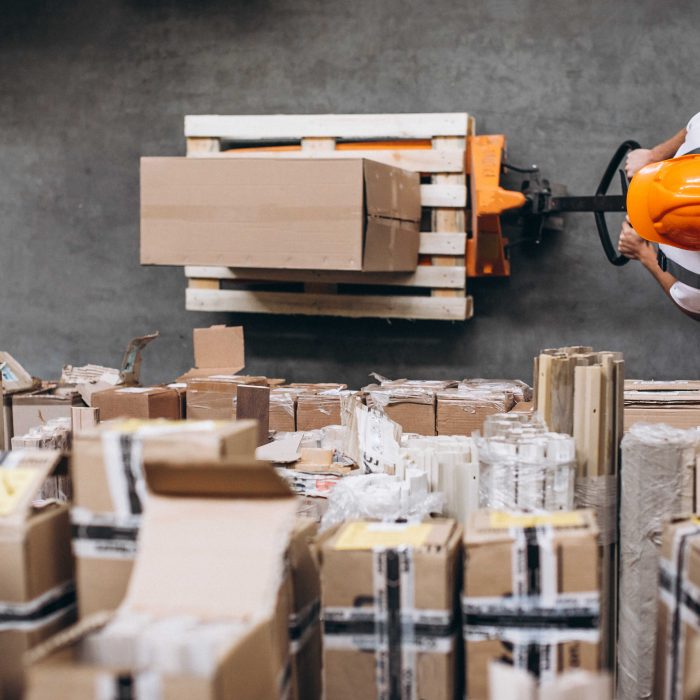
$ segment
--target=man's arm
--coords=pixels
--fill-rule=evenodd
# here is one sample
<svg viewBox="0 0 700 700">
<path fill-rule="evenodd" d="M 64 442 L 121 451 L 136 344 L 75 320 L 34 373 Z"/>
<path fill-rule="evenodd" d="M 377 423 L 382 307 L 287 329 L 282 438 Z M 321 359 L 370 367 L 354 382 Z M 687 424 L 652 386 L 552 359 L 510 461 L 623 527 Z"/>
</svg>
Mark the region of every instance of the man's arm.
<svg viewBox="0 0 700 700">
<path fill-rule="evenodd" d="M 650 273 L 677 308 L 687 315 L 696 320 L 700 320 L 700 315 L 692 313 L 678 304 L 670 293 L 671 287 L 678 281 L 675 277 L 662 269 L 658 264 L 656 250 L 649 242 L 639 236 L 632 227 L 627 217 L 622 226 L 618 247 L 620 253 L 631 259 L 638 260 Z"/>
<path fill-rule="evenodd" d="M 631 151 L 628 155 L 625 166 L 625 170 L 628 178 L 631 178 L 636 172 L 647 164 L 667 159 L 673 157 L 677 151 L 684 142 L 686 137 L 686 128 L 683 129 L 666 141 L 659 144 L 651 149 L 636 149 Z"/>
</svg>

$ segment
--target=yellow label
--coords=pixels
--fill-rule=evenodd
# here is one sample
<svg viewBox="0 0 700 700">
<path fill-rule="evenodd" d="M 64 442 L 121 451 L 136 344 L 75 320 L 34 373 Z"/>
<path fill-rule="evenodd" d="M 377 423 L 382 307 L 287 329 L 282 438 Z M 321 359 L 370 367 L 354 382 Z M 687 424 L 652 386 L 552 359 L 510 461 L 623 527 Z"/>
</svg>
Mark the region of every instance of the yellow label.
<svg viewBox="0 0 700 700">
<path fill-rule="evenodd" d="M 402 546 L 418 547 L 424 544 L 431 530 L 431 525 L 427 523 L 410 524 L 406 523 L 385 523 L 356 522 L 346 524 L 338 536 L 335 546 L 335 550 L 370 550 L 374 548 L 390 548 Z"/>
<path fill-rule="evenodd" d="M 695 515 L 691 517 L 690 520 L 694 525 L 700 525 L 700 515 Z"/>
<path fill-rule="evenodd" d="M 490 527 L 496 529 L 506 529 L 514 527 L 522 528 L 526 528 L 549 525 L 555 527 L 574 527 L 584 525 L 584 520 L 580 513 L 571 511 L 567 512 L 556 512 L 540 514 L 524 514 L 495 511 L 490 514 Z"/>
<path fill-rule="evenodd" d="M 13 469 L 0 469 L 0 517 L 12 513 L 19 503 L 27 497 L 29 490 L 37 488 L 36 481 L 37 472 L 35 469 L 18 467 Z"/>
</svg>

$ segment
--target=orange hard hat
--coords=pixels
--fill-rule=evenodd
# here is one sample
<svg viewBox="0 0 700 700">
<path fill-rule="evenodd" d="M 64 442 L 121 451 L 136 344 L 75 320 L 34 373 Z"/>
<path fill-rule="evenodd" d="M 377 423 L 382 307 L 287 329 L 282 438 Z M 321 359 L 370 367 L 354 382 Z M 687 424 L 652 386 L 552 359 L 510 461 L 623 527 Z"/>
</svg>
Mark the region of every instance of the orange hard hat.
<svg viewBox="0 0 700 700">
<path fill-rule="evenodd" d="M 627 210 L 632 226 L 641 237 L 652 242 L 665 244 L 689 250 L 700 251 L 700 154 L 694 153 L 647 165 L 639 170 L 631 180 L 627 196 Z"/>
</svg>

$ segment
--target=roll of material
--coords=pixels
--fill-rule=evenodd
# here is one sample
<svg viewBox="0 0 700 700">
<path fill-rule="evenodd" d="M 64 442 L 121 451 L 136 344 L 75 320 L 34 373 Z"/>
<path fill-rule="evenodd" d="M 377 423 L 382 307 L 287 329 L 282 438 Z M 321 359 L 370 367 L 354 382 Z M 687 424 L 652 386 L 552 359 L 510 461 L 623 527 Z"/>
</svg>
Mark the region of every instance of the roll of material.
<svg viewBox="0 0 700 700">
<path fill-rule="evenodd" d="M 699 433 L 694 430 L 679 430 L 663 424 L 639 424 L 632 427 L 622 441 L 621 497 L 620 510 L 620 564 L 618 674 L 618 697 L 622 700 L 633 700 L 652 697 L 653 685 L 658 582 L 658 551 L 663 523 L 672 516 L 693 511 L 693 491 L 695 460 Z"/>
</svg>

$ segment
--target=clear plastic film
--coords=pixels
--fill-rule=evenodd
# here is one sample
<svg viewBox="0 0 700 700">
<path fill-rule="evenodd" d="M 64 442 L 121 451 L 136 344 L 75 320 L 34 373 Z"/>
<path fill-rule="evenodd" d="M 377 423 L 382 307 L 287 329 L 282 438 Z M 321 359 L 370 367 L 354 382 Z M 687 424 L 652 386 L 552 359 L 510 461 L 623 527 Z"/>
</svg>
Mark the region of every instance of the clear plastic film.
<svg viewBox="0 0 700 700">
<path fill-rule="evenodd" d="M 473 461 L 472 439 L 465 436 L 427 436 L 403 435 L 396 475 L 403 478 L 414 469 L 426 475 L 430 492 L 443 492 L 446 500 L 444 512 L 446 516 L 454 518 L 460 522 L 465 523 L 469 513 L 478 508 L 477 469 Z"/>
<path fill-rule="evenodd" d="M 344 477 L 328 495 L 328 509 L 322 519 L 321 530 L 325 529 L 348 520 L 368 519 L 392 522 L 400 520 L 419 520 L 434 514 L 442 513 L 444 502 L 443 493 L 429 493 L 426 475 L 416 470 L 409 470 L 404 480 L 385 474 L 369 474 Z"/>
<path fill-rule="evenodd" d="M 409 380 L 405 379 L 389 380 L 375 373 L 371 374 L 378 383 L 366 386 L 362 389 L 367 393 L 367 400 L 368 406 L 381 409 L 389 405 L 400 403 L 421 403 L 430 404 L 434 402 L 436 393 L 458 385 L 456 381 L 429 380 Z"/>
<path fill-rule="evenodd" d="M 25 435 L 12 437 L 11 442 L 13 449 L 29 448 L 50 449 L 55 449 L 65 451 L 70 450 L 71 440 L 71 422 L 70 418 L 56 418 L 31 428 Z"/>
<path fill-rule="evenodd" d="M 604 546 L 609 545 L 617 541 L 617 478 L 614 474 L 595 477 L 577 477 L 575 488 L 575 502 L 576 508 L 587 509 L 594 509 L 599 529 L 599 545 Z"/>
<path fill-rule="evenodd" d="M 515 412 L 494 414 L 486 417 L 483 427 L 483 434 L 486 438 L 499 436 L 512 435 L 536 435 L 547 431 L 546 425 L 542 419 L 538 414 L 516 413 Z"/>
<path fill-rule="evenodd" d="M 473 379 L 465 379 L 461 381 L 459 386 L 469 389 L 506 393 L 512 394 L 516 402 L 528 402 L 532 400 L 532 388 L 524 382 L 520 380 L 494 379 L 487 379 L 475 378 Z"/>
<path fill-rule="evenodd" d="M 513 414 L 505 414 L 486 421 L 485 429 L 486 437 L 475 437 L 479 466 L 479 506 L 483 508 L 556 511 L 573 509 L 576 464 L 574 439 L 569 436 L 545 431 L 540 421 L 518 413 L 515 421 L 509 417 Z"/>
<path fill-rule="evenodd" d="M 637 423 L 631 427 L 622 440 L 621 493 L 620 504 L 620 563 L 618 673 L 618 698 L 652 698 L 655 661 L 655 634 L 657 618 L 658 572 L 658 551 L 664 522 L 674 515 L 692 512 L 694 474 L 700 434 L 699 430 L 681 430 L 662 424 Z"/>
</svg>

